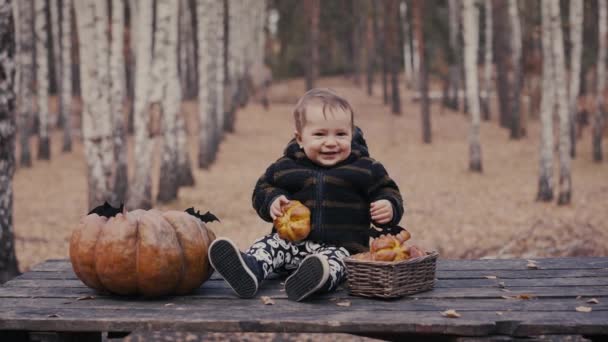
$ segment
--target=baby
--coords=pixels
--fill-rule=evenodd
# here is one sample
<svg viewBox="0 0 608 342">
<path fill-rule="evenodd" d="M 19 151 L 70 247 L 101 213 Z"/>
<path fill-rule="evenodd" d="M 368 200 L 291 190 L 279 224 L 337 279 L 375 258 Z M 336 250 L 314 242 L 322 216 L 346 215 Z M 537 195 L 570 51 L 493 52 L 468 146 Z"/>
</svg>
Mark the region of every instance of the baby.
<svg viewBox="0 0 608 342">
<path fill-rule="evenodd" d="M 253 194 L 253 206 L 262 219 L 269 222 L 282 215 L 282 208 L 292 200 L 299 200 L 311 210 L 311 232 L 304 241 L 294 242 L 281 239 L 274 229 L 271 233 L 256 240 L 245 253 L 241 252 L 231 240 L 221 237 L 212 243 L 209 250 L 210 263 L 227 282 L 238 296 L 249 299 L 255 295 L 261 282 L 272 272 L 287 272 L 291 274 L 285 282 L 285 289 L 289 300 L 301 301 L 314 294 L 335 290 L 345 278 L 345 267 L 343 259 L 353 253 L 365 251 L 370 237 L 378 234 L 371 224 L 390 233 L 403 216 L 403 201 L 398 187 L 381 164 L 370 157 L 361 130 L 355 126 L 353 109 L 347 101 L 329 89 L 311 89 L 300 98 L 294 111 L 295 127 L 295 137 L 287 146 L 282 157 L 269 166 L 257 182 Z"/>
</svg>

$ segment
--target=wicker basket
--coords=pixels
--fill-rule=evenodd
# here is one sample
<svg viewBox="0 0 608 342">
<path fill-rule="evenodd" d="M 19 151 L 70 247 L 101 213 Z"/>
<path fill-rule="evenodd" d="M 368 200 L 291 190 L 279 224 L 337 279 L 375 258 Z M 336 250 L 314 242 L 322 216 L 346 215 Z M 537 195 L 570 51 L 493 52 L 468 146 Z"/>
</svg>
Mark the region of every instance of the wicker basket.
<svg viewBox="0 0 608 342">
<path fill-rule="evenodd" d="M 435 280 L 436 262 L 438 256 L 438 252 L 429 252 L 426 256 L 409 260 L 394 262 L 389 262 L 358 260 L 348 256 L 345 260 L 347 272 L 347 283 L 350 294 L 354 295 L 367 297 L 394 298 L 430 290 L 434 287 Z"/>
</svg>

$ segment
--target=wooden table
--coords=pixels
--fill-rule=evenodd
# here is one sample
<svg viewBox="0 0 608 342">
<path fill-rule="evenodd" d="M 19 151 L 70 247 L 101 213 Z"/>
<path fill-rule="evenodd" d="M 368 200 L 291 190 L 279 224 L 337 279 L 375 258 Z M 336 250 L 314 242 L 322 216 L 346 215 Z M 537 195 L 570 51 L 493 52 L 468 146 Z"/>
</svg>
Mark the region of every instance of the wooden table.
<svg viewBox="0 0 608 342">
<path fill-rule="evenodd" d="M 302 303 L 288 301 L 280 280 L 266 281 L 255 299 L 238 299 L 222 280 L 214 277 L 191 295 L 150 300 L 100 295 L 86 287 L 75 277 L 68 260 L 48 260 L 0 287 L 0 341 L 26 340 L 37 332 L 54 332 L 56 339 L 101 341 L 101 332 L 118 333 L 122 332 L 160 330 L 203 332 L 285 332 L 344 333 L 395 340 L 418 336 L 426 340 L 448 340 L 466 336 L 505 340 L 515 337 L 570 334 L 583 335 L 598 340 L 608 341 L 608 257 L 595 258 L 559 258 L 535 259 L 538 269 L 528 267 L 529 261 L 523 259 L 493 260 L 439 260 L 435 290 L 395 300 L 376 300 L 350 296 L 343 290 Z M 440 313 L 449 309 L 457 310 L 461 318 L 446 318 Z M 260 296 L 268 296 L 274 301 L 274 305 L 263 305 Z M 578 312 L 576 307 L 590 307 L 592 312 Z M 593 297 L 598 303 L 587 303 Z"/>
</svg>

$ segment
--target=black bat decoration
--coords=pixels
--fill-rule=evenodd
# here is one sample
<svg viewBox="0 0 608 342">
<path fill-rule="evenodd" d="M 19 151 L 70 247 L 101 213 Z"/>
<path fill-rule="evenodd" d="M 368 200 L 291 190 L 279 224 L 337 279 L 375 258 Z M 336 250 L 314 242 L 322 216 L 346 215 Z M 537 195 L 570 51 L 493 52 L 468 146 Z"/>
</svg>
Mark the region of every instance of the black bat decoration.
<svg viewBox="0 0 608 342">
<path fill-rule="evenodd" d="M 201 214 L 200 211 L 195 210 L 192 206 L 191 208 L 186 209 L 185 212 L 199 219 L 203 222 L 206 223 L 214 221 L 216 221 L 220 222 L 220 220 L 213 214 L 208 211 L 204 214 Z"/>
<path fill-rule="evenodd" d="M 89 214 L 95 214 L 109 218 L 114 216 L 118 214 L 119 213 L 123 212 L 124 206 L 124 204 L 120 204 L 122 205 L 118 208 L 116 208 L 112 207 L 107 201 L 102 205 L 98 206 L 93 209 Z"/>
</svg>

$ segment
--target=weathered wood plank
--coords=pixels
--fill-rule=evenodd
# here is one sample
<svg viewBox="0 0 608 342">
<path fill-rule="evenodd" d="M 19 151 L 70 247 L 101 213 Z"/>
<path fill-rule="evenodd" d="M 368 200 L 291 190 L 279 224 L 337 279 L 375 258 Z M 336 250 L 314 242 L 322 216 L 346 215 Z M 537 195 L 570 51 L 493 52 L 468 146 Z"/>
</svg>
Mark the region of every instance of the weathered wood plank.
<svg viewBox="0 0 608 342">
<path fill-rule="evenodd" d="M 224 331 L 231 332 L 244 331 L 325 332 L 374 333 L 435 333 L 473 336 L 499 334 L 519 336 L 543 334 L 586 334 L 595 335 L 608 334 L 607 314 L 570 312 L 555 312 L 550 315 L 537 312 L 506 312 L 501 315 L 492 316 L 485 312 L 463 312 L 461 318 L 453 319 L 442 317 L 439 312 L 403 312 L 399 313 L 384 311 L 375 312 L 371 315 L 365 311 L 354 311 L 344 307 L 344 311 L 326 312 L 320 316 L 312 316 L 308 310 L 301 310 L 290 312 L 282 312 L 265 307 L 256 310 L 255 315 L 248 311 L 228 310 L 213 312 L 205 310 L 182 312 L 170 312 L 155 310 L 130 310 L 129 318 L 117 315 L 116 311 L 93 308 L 84 312 L 78 309 L 53 308 L 6 310 L 0 314 L 0 329 L 20 329 L 62 331 L 78 330 L 83 331 L 131 331 L 143 326 L 150 330 Z"/>
<path fill-rule="evenodd" d="M 593 312 L 608 311 L 608 299 L 602 299 L 599 304 L 588 304 L 585 299 L 576 299 L 572 298 L 560 299 L 549 298 L 532 300 L 488 299 L 471 300 L 467 299 L 406 299 L 387 301 L 344 296 L 340 297 L 315 299 L 307 303 L 300 303 L 289 301 L 285 299 L 275 298 L 273 306 L 265 306 L 259 298 L 247 299 L 237 299 L 195 298 L 189 297 L 176 297 L 153 301 L 135 300 L 128 300 L 110 297 L 97 297 L 80 300 L 73 298 L 68 299 L 62 298 L 5 298 L 0 301 L 4 309 L 47 308 L 60 308 L 83 309 L 83 312 L 91 308 L 122 310 L 128 314 L 129 309 L 156 309 L 169 312 L 174 311 L 205 310 L 225 310 L 228 306 L 232 310 L 239 310 L 254 311 L 262 308 L 280 311 L 289 311 L 306 310 L 318 312 L 342 311 L 346 309 L 336 304 L 346 302 L 350 303 L 347 310 L 361 310 L 370 312 L 383 311 L 444 311 L 448 309 L 454 309 L 460 311 L 486 311 L 492 314 L 508 311 L 573 312 L 577 306 L 592 306 Z"/>
<path fill-rule="evenodd" d="M 581 278 L 551 278 L 529 279 L 488 279 L 484 278 L 480 279 L 440 279 L 436 281 L 435 288 L 466 288 L 493 287 L 504 286 L 509 288 L 514 287 L 546 287 L 553 286 L 557 287 L 568 286 L 608 286 L 608 277 L 585 277 Z M 26 279 L 20 278 L 11 280 L 4 285 L 6 287 L 40 288 L 45 287 L 81 287 L 85 286 L 79 279 Z M 206 282 L 201 286 L 204 288 L 228 288 L 227 284 L 220 280 Z"/>
<path fill-rule="evenodd" d="M 452 259 L 440 259 L 436 262 L 438 271 L 469 271 L 476 270 L 480 271 L 509 270 L 528 270 L 527 264 L 529 259 L 492 259 L 474 260 Z M 549 270 L 554 269 L 558 270 L 567 269 L 608 269 L 608 258 L 602 257 L 564 257 L 562 258 L 541 258 L 533 259 L 540 270 Z M 48 272 L 65 271 L 73 269 L 68 259 L 51 259 L 32 267 L 31 271 L 44 271 Z"/>
<path fill-rule="evenodd" d="M 471 299 L 486 298 L 501 298 L 505 296 L 514 296 L 520 294 L 528 294 L 537 297 L 574 298 L 580 296 L 588 298 L 595 297 L 608 297 L 608 286 L 565 286 L 563 287 L 516 287 L 505 289 L 494 287 L 466 288 L 436 288 L 431 291 L 415 294 L 410 298 L 467 298 Z M 85 287 L 63 288 L 31 288 L 9 287 L 0 287 L 0 298 L 23 298 L 32 297 L 43 298 L 47 297 L 64 298 L 75 298 L 90 295 L 99 295 L 94 291 Z M 203 286 L 189 296 L 205 298 L 237 298 L 229 288 L 212 288 Z M 269 296 L 273 298 L 286 298 L 285 292 L 277 286 L 262 286 L 258 293 L 259 296 Z M 343 290 L 335 295 L 343 295 L 347 292 Z M 321 297 L 330 297 L 335 294 L 328 294 Z"/>
</svg>

